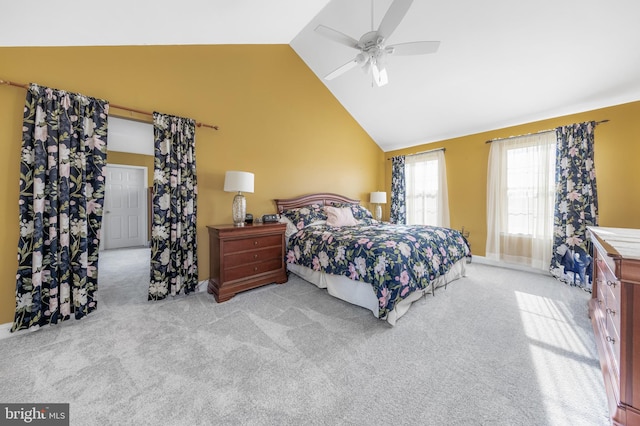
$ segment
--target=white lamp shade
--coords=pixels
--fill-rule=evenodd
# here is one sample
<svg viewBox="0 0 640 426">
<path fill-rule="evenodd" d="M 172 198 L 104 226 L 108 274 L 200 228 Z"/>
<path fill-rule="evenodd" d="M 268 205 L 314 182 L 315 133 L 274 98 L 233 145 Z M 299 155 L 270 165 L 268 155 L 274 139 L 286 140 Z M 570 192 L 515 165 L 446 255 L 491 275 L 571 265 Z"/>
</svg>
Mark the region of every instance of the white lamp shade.
<svg viewBox="0 0 640 426">
<path fill-rule="evenodd" d="M 374 204 L 386 204 L 386 192 L 371 192 L 370 195 L 370 202 Z"/>
<path fill-rule="evenodd" d="M 245 192 L 254 193 L 254 174 L 249 172 L 237 171 L 227 171 L 225 175 L 224 188 L 224 192 Z"/>
</svg>

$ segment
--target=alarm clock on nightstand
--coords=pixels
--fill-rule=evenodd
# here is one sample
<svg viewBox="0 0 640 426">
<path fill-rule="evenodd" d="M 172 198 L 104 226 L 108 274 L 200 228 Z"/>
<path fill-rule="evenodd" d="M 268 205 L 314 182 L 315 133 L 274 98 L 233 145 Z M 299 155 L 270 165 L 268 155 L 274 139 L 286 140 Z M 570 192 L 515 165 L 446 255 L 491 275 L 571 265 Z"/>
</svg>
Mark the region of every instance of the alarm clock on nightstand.
<svg viewBox="0 0 640 426">
<path fill-rule="evenodd" d="M 279 221 L 279 218 L 277 214 L 267 214 L 262 216 L 262 222 L 265 223 L 275 223 Z"/>
</svg>

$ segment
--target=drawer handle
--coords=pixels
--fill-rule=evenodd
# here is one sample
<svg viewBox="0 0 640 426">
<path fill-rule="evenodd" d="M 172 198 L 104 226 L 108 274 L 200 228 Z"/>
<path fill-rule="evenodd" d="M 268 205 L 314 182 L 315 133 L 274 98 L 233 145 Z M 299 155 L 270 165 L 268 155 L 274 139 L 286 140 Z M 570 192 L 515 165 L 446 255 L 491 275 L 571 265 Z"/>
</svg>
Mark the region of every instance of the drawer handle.
<svg viewBox="0 0 640 426">
<path fill-rule="evenodd" d="M 258 241 L 254 241 L 254 245 L 258 245 Z"/>
<path fill-rule="evenodd" d="M 615 282 L 614 282 L 607 280 L 606 284 L 611 287 L 614 287 L 615 288 L 617 283 Z"/>
<path fill-rule="evenodd" d="M 616 312 L 616 311 L 609 308 L 608 309 L 607 307 L 606 312 L 609 314 L 613 316 L 615 316 Z"/>
<path fill-rule="evenodd" d="M 254 267 L 254 271 L 258 271 L 258 267 Z"/>
<path fill-rule="evenodd" d="M 257 259 L 258 258 L 258 254 L 254 254 L 254 259 Z"/>
<path fill-rule="evenodd" d="M 608 336 L 607 335 L 606 340 L 609 342 L 613 344 L 615 344 L 615 338 L 610 337 L 612 336 Z"/>
</svg>

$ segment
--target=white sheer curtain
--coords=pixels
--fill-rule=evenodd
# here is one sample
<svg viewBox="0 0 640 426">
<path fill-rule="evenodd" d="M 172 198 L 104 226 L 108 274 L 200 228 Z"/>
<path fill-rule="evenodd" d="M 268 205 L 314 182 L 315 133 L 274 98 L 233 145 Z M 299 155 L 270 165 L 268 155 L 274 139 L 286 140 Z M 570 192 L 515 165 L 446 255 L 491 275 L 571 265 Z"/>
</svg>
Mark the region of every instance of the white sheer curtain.
<svg viewBox="0 0 640 426">
<path fill-rule="evenodd" d="M 487 258 L 528 266 L 547 271 L 551 260 L 553 236 L 554 194 L 555 190 L 554 181 L 556 135 L 555 131 L 534 134 L 491 142 L 488 170 L 487 193 L 487 233 L 486 254 Z"/>
<path fill-rule="evenodd" d="M 450 227 L 446 170 L 444 149 L 420 154 L 406 156 L 405 167 L 407 224 L 420 224 L 444 227 Z"/>
</svg>

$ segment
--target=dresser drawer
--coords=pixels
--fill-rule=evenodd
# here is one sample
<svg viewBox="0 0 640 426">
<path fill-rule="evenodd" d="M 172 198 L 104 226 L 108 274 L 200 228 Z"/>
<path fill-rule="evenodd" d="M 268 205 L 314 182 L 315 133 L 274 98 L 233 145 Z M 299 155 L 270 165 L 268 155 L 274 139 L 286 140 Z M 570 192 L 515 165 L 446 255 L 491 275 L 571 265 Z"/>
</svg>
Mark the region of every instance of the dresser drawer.
<svg viewBox="0 0 640 426">
<path fill-rule="evenodd" d="M 229 240 L 223 242 L 223 249 L 225 254 L 250 250 L 264 247 L 275 246 L 281 247 L 282 241 L 282 237 L 279 233 L 278 235 L 273 235 L 250 237 L 241 239 Z"/>
<path fill-rule="evenodd" d="M 596 298 L 597 296 L 597 301 L 599 308 L 603 311 L 605 311 L 607 306 L 607 295 L 609 292 L 606 287 L 608 286 L 602 284 L 602 281 L 598 281 Z"/>
<path fill-rule="evenodd" d="M 282 250 L 280 246 L 273 246 L 264 248 L 245 251 L 235 252 L 226 255 L 224 263 L 226 269 L 235 267 L 246 264 L 264 261 L 272 259 L 279 259 L 282 255 Z"/>
<path fill-rule="evenodd" d="M 619 281 L 607 281 L 602 285 L 599 286 L 603 288 L 606 299 L 606 308 L 611 310 L 618 314 L 619 319 L 620 305 L 620 289 L 621 285 Z"/>
<path fill-rule="evenodd" d="M 606 328 L 606 289 L 602 288 L 605 286 L 597 285 L 597 294 L 595 298 L 597 303 L 597 309 L 595 309 L 594 314 L 598 323 L 600 323 L 603 330 Z"/>
<path fill-rule="evenodd" d="M 608 281 L 617 281 L 615 274 L 615 265 L 613 260 L 598 253 L 596 259 L 596 263 L 598 270 L 598 274 L 605 284 Z"/>
<path fill-rule="evenodd" d="M 225 281 L 232 281 L 240 279 L 248 278 L 252 276 L 273 271 L 276 271 L 282 267 L 283 263 L 282 259 L 277 258 L 275 259 L 267 260 L 262 262 L 247 264 L 231 268 L 224 268 L 224 277 Z"/>
<path fill-rule="evenodd" d="M 610 351 L 613 355 L 615 363 L 614 369 L 615 373 L 619 376 L 620 357 L 620 344 L 619 321 L 619 317 L 608 312 L 606 312 L 605 315 L 606 317 L 605 338 Z"/>
</svg>

